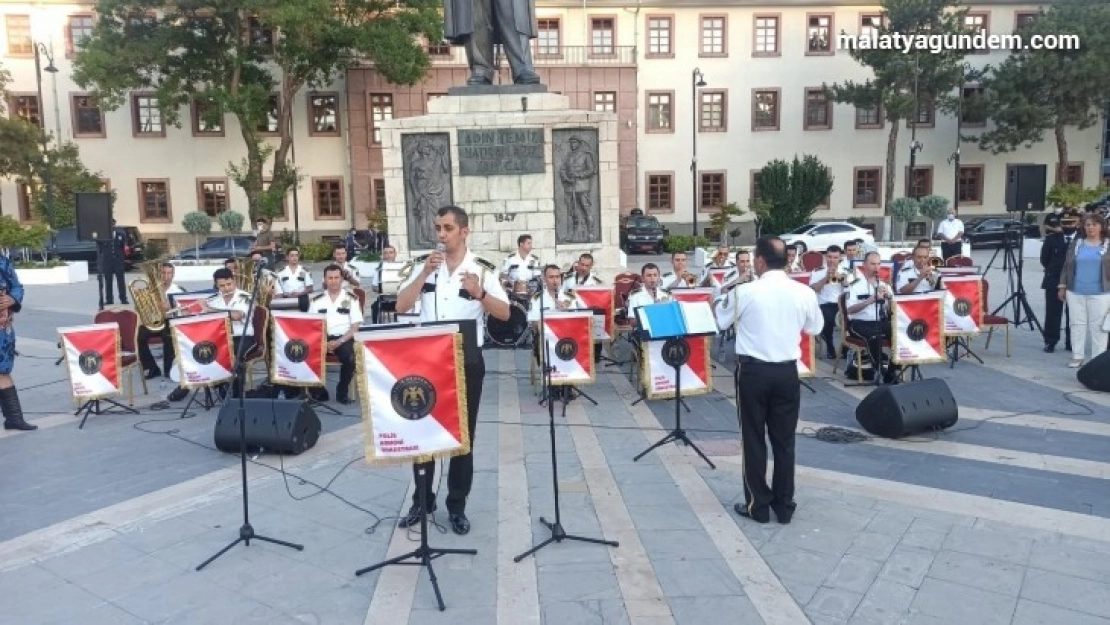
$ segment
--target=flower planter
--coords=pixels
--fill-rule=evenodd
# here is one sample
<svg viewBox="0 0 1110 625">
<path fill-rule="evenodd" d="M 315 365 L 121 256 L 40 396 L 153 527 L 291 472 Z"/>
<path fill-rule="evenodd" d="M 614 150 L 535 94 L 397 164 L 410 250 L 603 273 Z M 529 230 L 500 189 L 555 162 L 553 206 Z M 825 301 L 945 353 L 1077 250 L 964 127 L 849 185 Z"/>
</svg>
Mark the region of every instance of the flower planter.
<svg viewBox="0 0 1110 625">
<path fill-rule="evenodd" d="M 70 284 L 84 282 L 89 279 L 88 265 L 87 261 L 73 261 L 60 266 L 48 268 L 22 268 L 15 270 L 22 285 L 45 285 Z"/>
</svg>

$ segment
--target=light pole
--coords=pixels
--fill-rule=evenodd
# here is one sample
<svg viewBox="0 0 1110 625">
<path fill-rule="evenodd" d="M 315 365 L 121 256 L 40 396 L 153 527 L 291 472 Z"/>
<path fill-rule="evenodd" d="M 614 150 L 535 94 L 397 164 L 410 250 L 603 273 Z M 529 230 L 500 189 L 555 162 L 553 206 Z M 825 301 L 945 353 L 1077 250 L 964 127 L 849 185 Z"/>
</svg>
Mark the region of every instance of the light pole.
<svg viewBox="0 0 1110 625">
<path fill-rule="evenodd" d="M 698 234 L 698 212 L 699 208 L 698 187 L 697 144 L 699 125 L 698 88 L 707 86 L 700 68 L 695 68 L 692 73 L 692 160 L 691 164 L 692 180 L 692 186 L 693 234 L 696 247 L 696 242 Z"/>
<path fill-rule="evenodd" d="M 59 72 L 54 64 L 54 60 L 48 49 L 42 42 L 35 43 L 35 66 L 38 106 L 41 145 L 43 160 L 43 176 L 46 193 L 47 221 L 50 229 L 54 230 L 54 204 L 51 166 L 48 153 L 48 139 L 43 112 L 44 106 L 42 87 L 42 70 L 52 74 Z M 41 67 L 40 55 L 46 57 L 48 63 L 45 69 Z"/>
<path fill-rule="evenodd" d="M 954 212 L 958 215 L 960 196 L 960 160 L 961 156 L 960 151 L 961 147 L 962 111 L 965 84 L 971 79 L 973 70 L 970 65 L 965 63 L 964 65 L 960 83 L 957 88 L 956 134 L 955 149 L 949 160 L 954 165 L 954 184 L 953 207 Z"/>
<path fill-rule="evenodd" d="M 909 170 L 909 196 L 917 200 L 916 171 L 916 154 L 923 149 L 923 145 L 916 140 L 916 129 L 920 119 L 919 84 L 919 69 L 916 55 L 914 61 L 914 98 L 913 123 L 911 127 L 911 136 Z"/>
</svg>

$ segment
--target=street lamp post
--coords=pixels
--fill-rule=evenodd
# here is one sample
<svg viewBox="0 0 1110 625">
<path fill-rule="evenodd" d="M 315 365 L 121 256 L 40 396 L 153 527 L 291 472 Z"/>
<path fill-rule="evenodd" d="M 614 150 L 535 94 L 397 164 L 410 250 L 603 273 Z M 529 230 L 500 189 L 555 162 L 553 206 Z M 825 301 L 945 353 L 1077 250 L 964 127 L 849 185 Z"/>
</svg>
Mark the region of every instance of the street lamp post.
<svg viewBox="0 0 1110 625">
<path fill-rule="evenodd" d="M 47 47 L 40 42 L 35 44 L 35 66 L 41 146 L 43 159 L 43 176 L 46 193 L 47 222 L 52 231 L 54 227 L 54 204 L 52 174 L 52 169 L 48 153 L 48 138 L 43 114 L 44 106 L 42 87 L 42 70 L 52 74 L 59 72 Z M 47 66 L 42 69 L 40 56 L 45 56 L 47 60 Z"/>
<path fill-rule="evenodd" d="M 913 100 L 914 104 L 913 119 L 913 123 L 911 126 L 911 137 L 909 167 L 909 171 L 908 175 L 909 179 L 908 189 L 910 197 L 917 199 L 918 195 L 916 181 L 916 159 L 917 153 L 923 149 L 923 145 L 916 140 L 916 129 L 920 119 L 919 82 L 919 70 L 916 56 L 914 62 L 914 95 Z"/>
<path fill-rule="evenodd" d="M 695 247 L 698 234 L 698 212 L 699 208 L 698 187 L 697 140 L 699 131 L 698 88 L 707 86 L 700 68 L 695 68 L 692 73 L 692 160 L 691 164 L 692 180 L 692 190 L 693 232 Z"/>
</svg>

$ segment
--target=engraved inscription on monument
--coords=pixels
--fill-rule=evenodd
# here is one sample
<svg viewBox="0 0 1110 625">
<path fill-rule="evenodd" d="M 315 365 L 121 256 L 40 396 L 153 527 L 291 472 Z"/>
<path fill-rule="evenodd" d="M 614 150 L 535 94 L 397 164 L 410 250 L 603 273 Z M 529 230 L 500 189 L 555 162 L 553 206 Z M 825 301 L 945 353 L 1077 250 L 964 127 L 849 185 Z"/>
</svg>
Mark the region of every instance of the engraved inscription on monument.
<svg viewBox="0 0 1110 625">
<path fill-rule="evenodd" d="M 410 250 L 422 250 L 435 248 L 437 241 L 435 226 L 436 213 L 440 208 L 453 204 L 449 143 L 449 133 L 402 134 L 402 148 L 405 203 L 407 208 L 408 244 Z"/>
<path fill-rule="evenodd" d="M 544 131 L 541 127 L 525 128 L 458 129 L 458 141 L 459 174 L 465 176 L 475 176 L 541 174 L 545 173 L 544 148 Z"/>
<path fill-rule="evenodd" d="M 600 187 L 598 163 L 598 134 L 596 129 L 553 129 L 555 187 L 554 192 L 556 244 L 601 242 L 600 213 Z"/>
</svg>

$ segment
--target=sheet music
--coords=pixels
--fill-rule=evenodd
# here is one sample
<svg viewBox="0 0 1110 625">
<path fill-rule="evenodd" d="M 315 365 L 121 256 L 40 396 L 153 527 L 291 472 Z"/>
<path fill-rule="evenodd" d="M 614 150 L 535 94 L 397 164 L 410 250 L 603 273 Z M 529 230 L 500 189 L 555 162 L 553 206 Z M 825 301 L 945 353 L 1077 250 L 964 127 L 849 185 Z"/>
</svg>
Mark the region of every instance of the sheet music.
<svg viewBox="0 0 1110 625">
<path fill-rule="evenodd" d="M 718 330 L 716 320 L 710 305 L 704 302 L 679 302 L 679 304 L 686 327 L 687 334 L 716 334 Z"/>
</svg>

